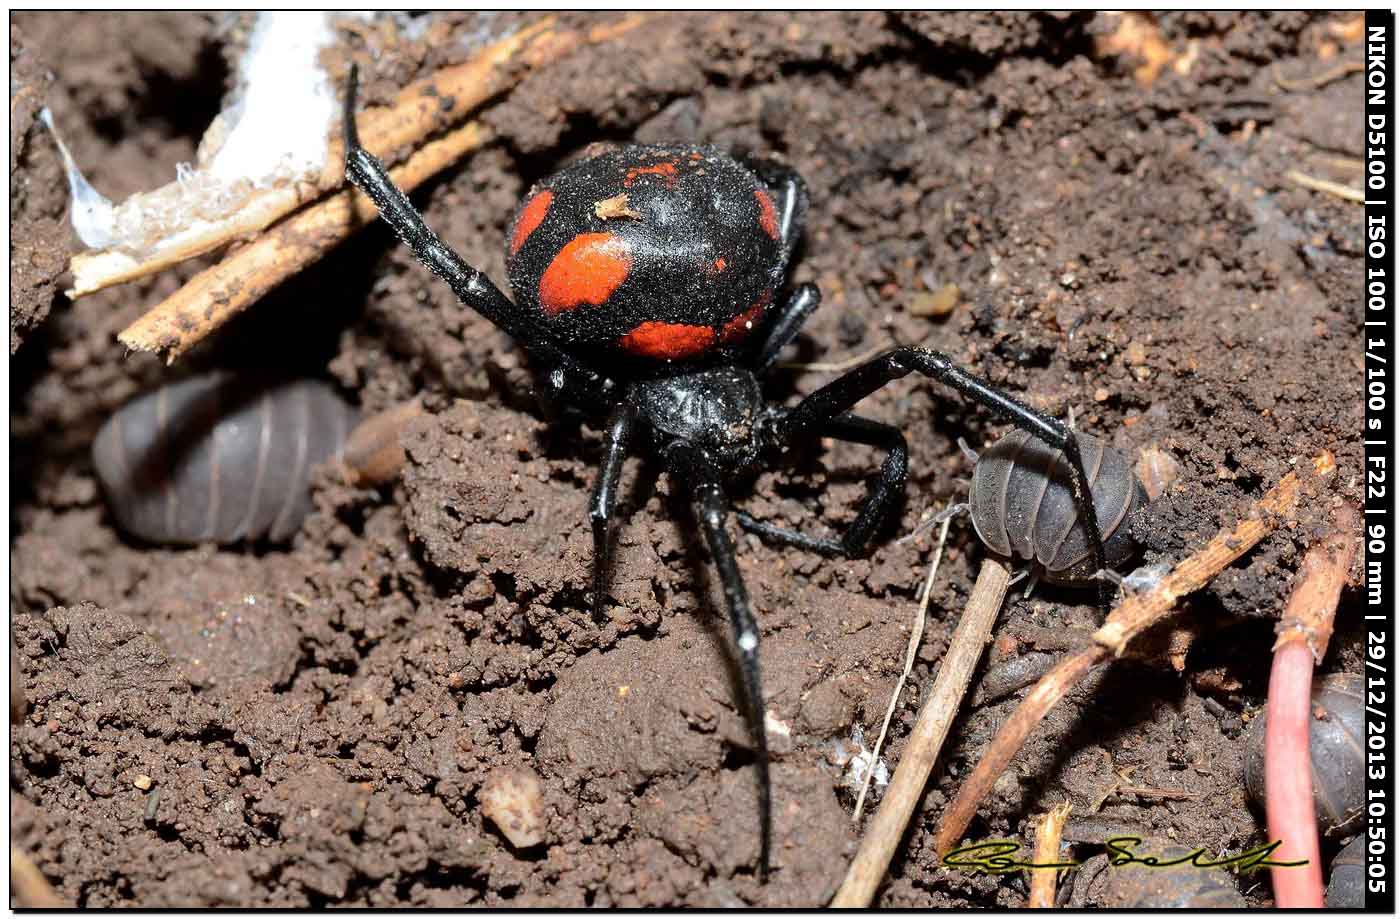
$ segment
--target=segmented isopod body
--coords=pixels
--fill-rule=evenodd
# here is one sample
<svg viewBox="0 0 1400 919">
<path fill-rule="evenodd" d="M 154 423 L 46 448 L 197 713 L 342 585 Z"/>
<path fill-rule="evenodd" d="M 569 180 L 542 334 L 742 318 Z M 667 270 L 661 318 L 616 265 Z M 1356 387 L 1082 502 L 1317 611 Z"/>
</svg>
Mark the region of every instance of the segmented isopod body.
<svg viewBox="0 0 1400 919">
<path fill-rule="evenodd" d="M 277 382 L 217 371 L 163 386 L 128 403 L 104 424 L 93 445 L 94 463 L 115 520 L 126 531 L 147 541 L 172 544 L 229 543 L 245 539 L 287 540 L 296 532 L 311 506 L 308 482 L 311 469 L 339 452 L 355 422 L 355 412 L 324 382 L 306 380 Z"/>
<path fill-rule="evenodd" d="M 1016 429 L 982 450 L 975 465 L 969 501 L 974 525 L 981 540 L 993 553 L 1035 562 L 1043 569 L 1042 577 L 1051 583 L 1074 584 L 1090 580 L 1095 572 L 1089 540 L 1075 504 L 1070 466 L 1063 452 L 1023 431 Z M 1076 433 L 1104 544 L 1105 560 L 1110 569 L 1125 562 L 1135 550 L 1126 525 L 1131 514 L 1149 500 L 1126 457 L 1089 434 Z"/>
<path fill-rule="evenodd" d="M 1223 868 L 1200 868 L 1188 861 L 1173 865 L 1167 863 L 1188 857 L 1195 849 L 1161 840 L 1148 839 L 1137 844 L 1123 839 L 1115 843 L 1119 851 L 1111 853 L 1118 862 L 1107 869 L 1108 880 L 1101 895 L 1100 906 L 1119 910 L 1210 909 L 1244 909 L 1247 905 L 1232 874 Z M 1142 861 L 1122 862 L 1126 852 Z M 1148 857 L 1157 859 L 1160 864 L 1144 864 Z"/>
<path fill-rule="evenodd" d="M 1366 797 L 1364 774 L 1366 765 L 1364 715 L 1365 681 L 1362 675 L 1353 673 L 1332 673 L 1315 680 L 1311 693 L 1313 716 L 1309 723 L 1309 751 L 1312 768 L 1312 784 L 1317 818 L 1322 832 L 1330 836 L 1344 836 L 1362 830 Z M 1267 707 L 1250 725 L 1246 740 L 1246 786 L 1252 796 L 1262 807 L 1265 802 L 1265 742 L 1267 727 Z"/>
<path fill-rule="evenodd" d="M 1361 909 L 1365 907 L 1366 877 L 1366 839 L 1364 834 L 1353 838 L 1341 850 L 1331 863 L 1330 874 L 1325 896 L 1326 906 L 1330 909 Z"/>
</svg>

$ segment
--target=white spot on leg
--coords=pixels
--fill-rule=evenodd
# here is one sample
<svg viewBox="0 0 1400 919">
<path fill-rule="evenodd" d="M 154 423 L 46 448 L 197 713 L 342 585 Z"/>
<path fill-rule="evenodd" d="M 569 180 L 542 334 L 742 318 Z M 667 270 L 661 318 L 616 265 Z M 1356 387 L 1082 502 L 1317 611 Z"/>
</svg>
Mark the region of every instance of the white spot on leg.
<svg viewBox="0 0 1400 919">
<path fill-rule="evenodd" d="M 758 641 L 757 635 L 753 632 L 747 631 L 741 634 L 738 639 L 738 644 L 741 650 L 748 652 L 752 651 L 757 647 Z"/>
</svg>

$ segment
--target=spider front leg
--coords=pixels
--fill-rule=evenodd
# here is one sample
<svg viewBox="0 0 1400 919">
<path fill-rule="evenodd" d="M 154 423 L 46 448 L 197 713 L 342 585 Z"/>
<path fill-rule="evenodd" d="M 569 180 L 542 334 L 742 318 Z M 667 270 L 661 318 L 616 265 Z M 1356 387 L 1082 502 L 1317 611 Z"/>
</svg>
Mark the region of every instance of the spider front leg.
<svg viewBox="0 0 1400 919">
<path fill-rule="evenodd" d="M 470 265 L 448 247 L 426 223 L 401 189 L 397 187 L 382 163 L 360 145 L 355 119 L 355 100 L 357 88 L 357 67 L 352 67 L 345 96 L 344 127 L 346 177 L 371 199 L 397 236 L 429 270 L 447 282 L 459 300 L 507 333 L 530 352 L 553 366 L 567 369 L 573 378 L 595 388 L 602 386 L 603 379 L 565 354 L 554 341 L 552 332 L 520 310 L 481 272 Z"/>
<path fill-rule="evenodd" d="M 738 650 L 741 676 L 752 725 L 758 775 L 760 820 L 760 877 L 766 882 L 769 871 L 772 843 L 771 788 L 769 756 L 766 734 L 766 714 L 761 685 L 759 662 L 759 630 L 738 564 L 734 545 L 727 528 L 729 502 L 719 484 L 707 474 L 695 475 L 697 465 L 692 458 L 680 457 L 688 472 L 695 513 L 716 567 L 725 599 L 735 644 Z"/>
<path fill-rule="evenodd" d="M 1091 545 L 1096 569 L 1106 569 L 1104 546 L 1090 487 L 1077 442 L 1070 428 L 1058 420 L 1040 413 L 998 390 L 990 383 L 960 368 L 943 353 L 905 345 L 873 359 L 838 378 L 807 397 L 780 417 L 775 424 L 775 433 L 782 444 L 799 437 L 818 433 L 823 425 L 846 412 L 861 400 L 889 383 L 913 373 L 919 373 L 944 384 L 973 399 L 1027 432 L 1065 453 L 1072 471 L 1075 501 Z M 1099 582 L 1099 601 L 1106 613 L 1111 605 L 1111 592 L 1105 583 Z"/>
<path fill-rule="evenodd" d="M 784 348 L 795 339 L 802 326 L 821 303 L 820 289 L 814 284 L 804 283 L 792 291 L 773 323 L 755 357 L 753 367 L 755 373 L 760 374 L 771 368 Z"/>
<path fill-rule="evenodd" d="M 886 455 L 878 475 L 870 481 L 866 496 L 856 517 L 839 538 L 811 536 L 759 521 L 744 512 L 736 511 L 736 519 L 745 530 L 767 539 L 830 556 L 857 556 L 863 551 L 878 528 L 904 493 L 908 470 L 908 452 L 906 439 L 900 430 L 890 425 L 848 413 L 834 418 L 821 429 L 820 434 L 840 440 L 886 449 Z"/>
<path fill-rule="evenodd" d="M 396 186 L 381 162 L 360 145 L 355 118 L 355 100 L 357 92 L 357 67 L 352 67 L 345 96 L 344 137 L 347 178 L 373 200 L 381 216 L 427 268 L 447 282 L 461 301 L 520 341 L 528 340 L 521 334 L 526 331 L 505 295 L 479 271 L 466 263 L 428 227 L 401 189 Z"/>
<path fill-rule="evenodd" d="M 608 569 L 611 523 L 614 513 L 617 495 L 617 487 L 637 413 L 636 406 L 627 400 L 618 404 L 610 415 L 605 436 L 605 455 L 594 486 L 590 503 L 590 515 L 594 545 L 593 576 L 593 610 L 595 617 L 601 616 Z"/>
</svg>

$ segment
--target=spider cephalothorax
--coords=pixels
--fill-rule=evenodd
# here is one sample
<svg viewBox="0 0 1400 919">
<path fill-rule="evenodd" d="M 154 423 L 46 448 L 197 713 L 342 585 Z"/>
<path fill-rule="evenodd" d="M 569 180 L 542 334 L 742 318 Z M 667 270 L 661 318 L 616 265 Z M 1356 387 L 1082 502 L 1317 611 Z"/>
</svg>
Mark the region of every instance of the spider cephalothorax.
<svg viewBox="0 0 1400 919">
<path fill-rule="evenodd" d="M 905 491 L 908 449 L 899 429 L 850 413 L 856 403 L 894 380 L 919 372 L 976 401 L 1064 452 L 1074 473 L 1075 502 L 1096 569 L 1105 568 L 1103 545 L 1077 443 L 1065 425 L 1014 400 L 934 351 L 904 346 L 872 359 L 789 407 L 766 402 L 760 380 L 821 300 L 815 284 L 782 291 L 806 206 L 805 184 L 792 169 L 763 160 L 741 159 L 709 147 L 633 145 L 598 149 L 532 188 L 515 216 L 506 243 L 513 302 L 479 271 L 466 264 L 430 230 L 378 161 L 359 145 L 353 120 L 355 79 L 352 72 L 345 113 L 347 176 L 374 200 L 385 220 L 428 268 L 446 280 L 461 300 L 511 335 L 530 355 L 551 398 L 582 410 L 604 425 L 604 460 L 589 503 L 595 547 L 593 606 L 600 611 L 606 587 L 609 534 L 623 462 L 633 442 L 659 457 L 694 503 L 695 517 L 719 573 L 743 675 L 755 746 L 760 795 L 761 873 L 767 875 L 771 850 L 770 783 L 758 654 L 760 634 L 736 560 L 728 519 L 765 538 L 829 555 L 860 553 Z M 885 449 L 885 458 L 853 523 L 839 536 L 814 536 L 783 529 L 732 510 L 725 487 L 779 457 L 789 445 L 826 436 Z"/>
</svg>

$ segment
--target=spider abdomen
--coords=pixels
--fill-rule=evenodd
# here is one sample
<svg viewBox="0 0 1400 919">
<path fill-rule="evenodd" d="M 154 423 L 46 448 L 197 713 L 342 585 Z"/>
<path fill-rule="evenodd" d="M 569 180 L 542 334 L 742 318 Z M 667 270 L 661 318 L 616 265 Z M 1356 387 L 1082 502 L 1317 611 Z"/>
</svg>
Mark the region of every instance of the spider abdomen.
<svg viewBox="0 0 1400 919">
<path fill-rule="evenodd" d="M 974 524 L 981 539 L 994 553 L 1037 563 L 1044 571 L 1045 580 L 1055 583 L 1082 583 L 1095 574 L 1090 542 L 1075 503 L 1069 463 L 1064 453 L 1024 431 L 1016 429 L 982 450 L 975 466 L 969 500 Z M 1126 525 L 1131 514 L 1148 500 L 1126 457 L 1089 434 L 1076 433 L 1104 546 L 1105 560 L 1110 569 L 1127 560 L 1134 548 Z"/>
<path fill-rule="evenodd" d="M 787 254 L 780 238 L 779 217 L 773 192 L 754 172 L 723 151 L 710 147 L 625 145 L 576 161 L 537 185 L 525 199 L 513 220 L 507 243 L 508 270 L 518 309 L 530 312 L 568 342 L 583 349 L 598 349 L 645 362 L 688 361 L 720 353 L 744 342 L 764 318 L 786 270 Z"/>
</svg>

